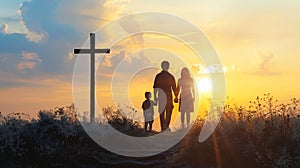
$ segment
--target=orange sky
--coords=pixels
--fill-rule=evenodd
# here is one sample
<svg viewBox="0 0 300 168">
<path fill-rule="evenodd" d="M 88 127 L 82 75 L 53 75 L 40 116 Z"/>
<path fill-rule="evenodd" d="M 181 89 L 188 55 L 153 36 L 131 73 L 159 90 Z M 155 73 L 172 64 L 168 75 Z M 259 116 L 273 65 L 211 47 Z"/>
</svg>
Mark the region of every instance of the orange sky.
<svg viewBox="0 0 300 168">
<path fill-rule="evenodd" d="M 133 0 L 127 2 L 113 1 L 109 1 L 104 8 L 111 9 L 102 13 L 97 11 L 97 7 L 90 10 L 82 9 L 79 15 L 83 17 L 98 15 L 96 18 L 85 24 L 75 24 L 74 18 L 68 24 L 81 31 L 82 29 L 82 36 L 88 37 L 87 33 L 93 31 L 104 24 L 116 18 L 132 13 L 147 11 L 160 11 L 174 14 L 186 19 L 197 26 L 204 32 L 215 47 L 224 66 L 228 70 L 225 74 L 226 80 L 226 91 L 228 96 L 234 99 L 237 103 L 244 104 L 253 99 L 258 95 L 262 95 L 269 92 L 281 101 L 286 101 L 293 97 L 299 97 L 300 91 L 298 88 L 300 68 L 299 69 L 300 56 L 299 58 L 300 50 L 298 46 L 300 38 L 300 17 L 299 13 L 300 1 L 294 1 L 274 2 L 269 0 L 257 1 L 243 1 L 233 0 L 224 2 L 213 0 L 208 2 L 194 1 L 196 0 L 182 2 L 166 1 L 155 1 Z M 29 113 L 34 115 L 41 109 L 47 109 L 71 104 L 73 102 L 72 93 L 72 74 L 59 74 L 49 77 L 45 75 L 41 75 L 28 78 L 20 76 L 17 78 L 7 70 L 0 70 L 2 86 L 7 82 L 18 82 L 22 85 L 0 87 L 0 111 L 4 113 L 19 112 Z M 175 41 L 171 39 L 155 37 L 150 35 L 144 35 L 145 40 L 144 47 L 151 47 L 164 46 L 169 50 L 180 57 L 187 58 L 193 54 Z M 66 10 L 66 4 L 62 3 L 56 11 L 63 12 L 62 16 L 71 20 L 72 14 L 82 2 L 74 2 L 75 5 Z M 33 35 L 19 23 L 11 23 L 9 28 L 9 33 L 24 31 L 28 36 Z M 142 88 L 137 88 L 138 92 L 130 88 L 129 95 L 135 100 L 139 95 L 142 97 L 134 102 L 135 106 L 138 106 L 138 102 L 143 98 Z M 77 58 L 66 54 L 61 62 L 73 61 Z M 175 67 L 175 69 L 171 69 L 175 76 L 179 76 L 180 67 Z M 152 58 L 153 65 L 159 66 L 159 58 Z M 64 17 L 56 18 L 60 24 L 65 18 Z M 97 91 L 105 91 L 106 89 L 99 86 Z M 127 43 L 123 45 L 128 47 L 132 46 Z M 35 69 L 28 65 L 24 65 L 28 68 Z M 138 50 L 141 46 L 130 50 Z M 32 60 L 35 58 L 27 58 L 22 59 Z M 15 68 L 18 65 L 10 65 Z M 103 95 L 109 97 L 109 93 Z M 148 51 L 154 53 L 159 51 Z M 6 11 L 10 14 L 14 12 Z M 15 11 L 17 16 L 17 8 Z M 83 40 L 80 44 L 84 44 Z M 147 87 L 151 87 L 150 83 Z M 0 62 L 2 62 L 2 56 Z"/>
</svg>

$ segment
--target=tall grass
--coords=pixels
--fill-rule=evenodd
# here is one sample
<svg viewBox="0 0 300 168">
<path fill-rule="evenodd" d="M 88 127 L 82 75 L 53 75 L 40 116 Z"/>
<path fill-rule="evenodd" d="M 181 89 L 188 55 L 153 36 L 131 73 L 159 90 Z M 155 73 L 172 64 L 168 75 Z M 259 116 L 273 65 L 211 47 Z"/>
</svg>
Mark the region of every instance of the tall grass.
<svg viewBox="0 0 300 168">
<path fill-rule="evenodd" d="M 201 144 L 197 143 L 197 137 L 204 123 L 204 119 L 198 119 L 192 130 L 187 137 L 185 141 L 193 145 L 186 145 L 182 153 L 178 157 L 178 163 L 186 162 L 189 166 L 196 167 L 200 165 L 226 167 L 300 167 L 300 135 L 299 106 L 300 100 L 295 98 L 291 99 L 289 103 L 280 103 L 269 94 L 266 94 L 262 97 L 257 97 L 254 101 L 250 101 L 249 107 L 242 107 L 235 104 L 231 105 L 226 105 L 223 110 L 223 116 L 217 128 L 209 139 L 205 142 Z"/>
<path fill-rule="evenodd" d="M 16 113 L 4 116 L 0 114 L 0 161 L 1 167 L 99 167 L 129 167 L 139 166 L 160 167 L 277 167 L 300 167 L 300 139 L 299 106 L 300 100 L 295 98 L 291 99 L 289 103 L 280 103 L 269 94 L 266 94 L 262 97 L 258 97 L 253 101 L 249 102 L 249 106 L 244 107 L 234 104 L 229 104 L 223 107 L 223 115 L 217 128 L 209 139 L 202 143 L 198 143 L 198 136 L 205 121 L 203 118 L 198 118 L 193 127 L 184 139 L 168 151 L 154 157 L 138 159 L 118 156 L 105 150 L 100 147 L 90 139 L 81 126 L 77 118 L 76 108 L 72 105 L 68 107 L 58 107 L 52 110 L 44 111 L 40 111 L 37 119 L 30 118 L 28 115 Z M 134 122 L 121 115 L 119 108 L 109 107 L 102 108 L 102 110 L 107 119 L 107 122 L 120 131 L 129 135 L 138 136 L 144 136 L 143 130 L 139 123 Z M 128 107 L 129 114 L 135 115 L 136 109 Z M 156 159 L 155 165 L 151 164 Z"/>
</svg>

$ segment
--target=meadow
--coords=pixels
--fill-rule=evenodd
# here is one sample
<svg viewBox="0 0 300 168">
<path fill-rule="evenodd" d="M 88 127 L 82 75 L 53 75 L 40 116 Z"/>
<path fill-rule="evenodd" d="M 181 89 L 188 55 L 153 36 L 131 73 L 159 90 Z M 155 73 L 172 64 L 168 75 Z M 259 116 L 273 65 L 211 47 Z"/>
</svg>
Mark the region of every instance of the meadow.
<svg viewBox="0 0 300 168">
<path fill-rule="evenodd" d="M 186 137 L 169 150 L 155 156 L 142 158 L 135 158 L 120 156 L 112 153 L 100 147 L 86 134 L 77 118 L 76 109 L 73 105 L 66 107 L 57 107 L 51 110 L 40 111 L 37 118 L 32 118 L 25 114 L 15 113 L 7 115 L 0 115 L 0 163 L 1 167 L 202 167 L 206 168 L 221 167 L 300 167 L 300 118 L 299 99 L 293 98 L 287 103 L 280 103 L 269 94 L 266 94 L 249 102 L 249 106 L 243 107 L 236 104 L 226 104 L 223 109 L 223 114 L 219 124 L 211 137 L 202 143 L 198 143 L 198 136 L 205 121 L 203 117 L 197 119 Z M 143 128 L 139 124 L 125 118 L 119 113 L 119 109 L 112 107 L 104 107 L 103 111 L 110 124 L 120 131 L 129 135 L 136 136 L 144 136 Z"/>
</svg>

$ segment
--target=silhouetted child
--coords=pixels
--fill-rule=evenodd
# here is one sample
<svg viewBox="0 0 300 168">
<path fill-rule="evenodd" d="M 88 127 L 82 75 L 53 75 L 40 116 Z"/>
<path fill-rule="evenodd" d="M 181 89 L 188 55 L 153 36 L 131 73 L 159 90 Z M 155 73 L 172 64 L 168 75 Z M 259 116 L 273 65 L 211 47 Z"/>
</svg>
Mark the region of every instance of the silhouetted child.
<svg viewBox="0 0 300 168">
<path fill-rule="evenodd" d="M 145 132 L 147 132 L 147 128 L 149 124 L 149 131 L 152 131 L 153 118 L 154 114 L 154 107 L 152 107 L 157 105 L 157 103 L 150 99 L 151 97 L 151 93 L 149 92 L 145 92 L 145 96 L 146 100 L 143 102 L 142 107 L 144 116 L 145 126 L 144 125 L 145 129 Z"/>
</svg>

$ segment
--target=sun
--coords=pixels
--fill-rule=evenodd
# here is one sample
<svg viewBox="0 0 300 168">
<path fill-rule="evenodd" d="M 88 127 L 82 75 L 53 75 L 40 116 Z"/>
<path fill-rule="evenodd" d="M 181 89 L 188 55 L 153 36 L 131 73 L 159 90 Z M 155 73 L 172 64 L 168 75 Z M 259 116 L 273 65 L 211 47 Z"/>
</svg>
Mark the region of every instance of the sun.
<svg viewBox="0 0 300 168">
<path fill-rule="evenodd" d="M 207 92 L 211 91 L 212 87 L 212 86 L 211 82 L 209 78 L 205 77 L 206 78 L 200 78 L 196 80 L 196 84 L 199 91 L 202 92 Z"/>
</svg>

